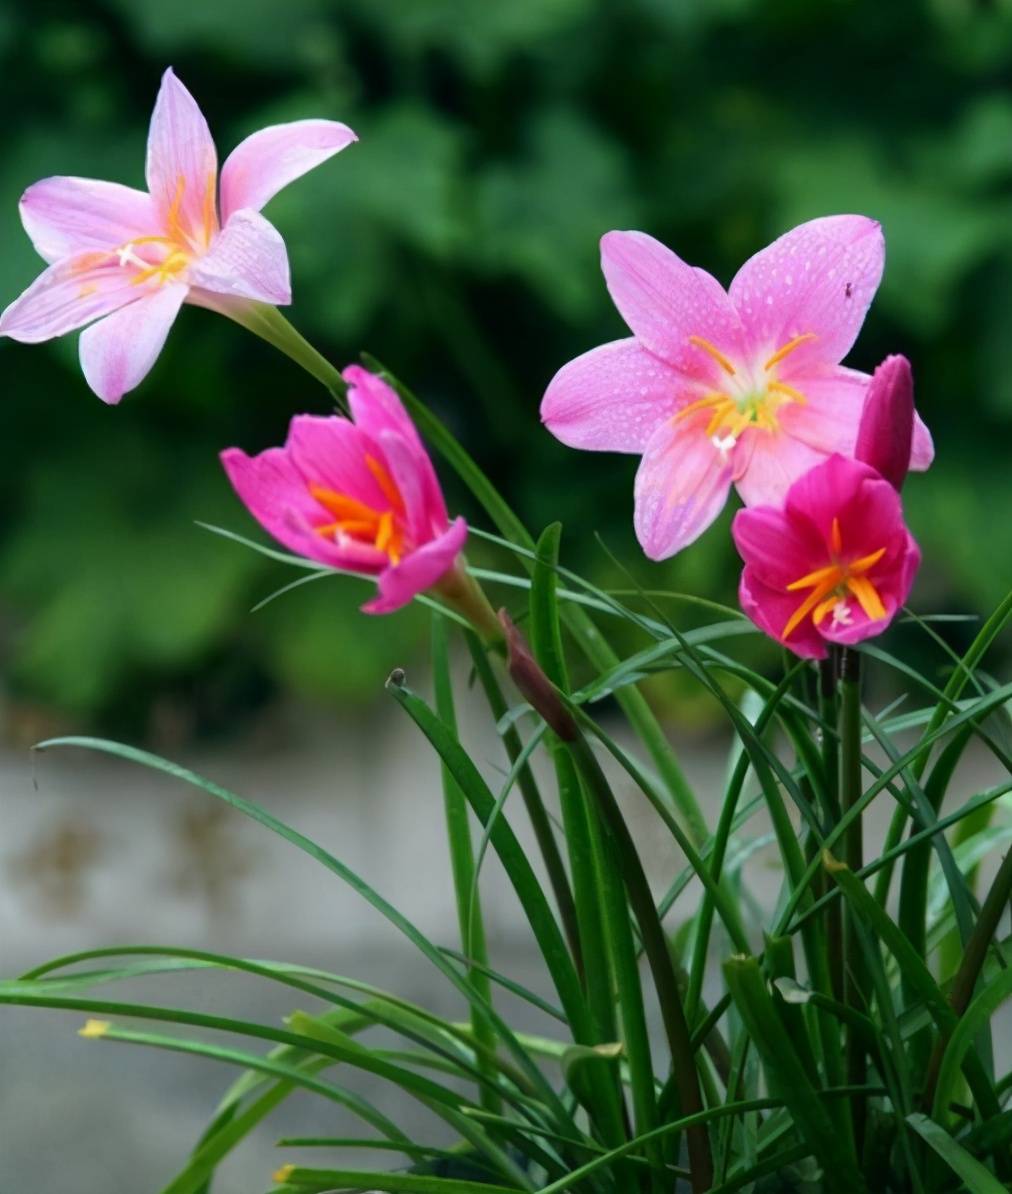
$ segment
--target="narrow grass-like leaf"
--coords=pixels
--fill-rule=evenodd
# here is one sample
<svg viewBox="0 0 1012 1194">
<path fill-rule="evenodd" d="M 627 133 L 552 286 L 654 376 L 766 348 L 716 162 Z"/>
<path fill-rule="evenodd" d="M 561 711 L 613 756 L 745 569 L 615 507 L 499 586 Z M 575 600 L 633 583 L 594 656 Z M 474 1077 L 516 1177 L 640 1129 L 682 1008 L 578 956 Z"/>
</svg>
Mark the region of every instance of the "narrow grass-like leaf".
<svg viewBox="0 0 1012 1194">
<path fill-rule="evenodd" d="M 485 932 L 477 883 L 470 821 L 467 801 L 449 770 L 444 765 L 441 769 L 445 818 L 461 944 L 465 954 L 480 966 L 487 966 L 488 958 Z M 441 616 L 436 614 L 431 619 L 431 640 L 434 695 L 439 716 L 456 734 L 456 718 L 450 673 L 446 626 Z M 495 1030 L 476 1001 L 471 1006 L 471 1020 L 474 1037 L 489 1049 L 495 1049 Z M 481 969 L 471 968 L 466 976 L 484 1004 L 491 1004 L 491 987 L 487 976 Z M 499 1111 L 502 1105 L 488 1086 L 481 1086 L 481 1102 L 488 1110 Z"/>
<path fill-rule="evenodd" d="M 460 1179 L 443 1178 L 402 1173 L 381 1173 L 368 1171 L 340 1169 L 325 1170 L 285 1165 L 275 1175 L 275 1180 L 281 1182 L 286 1190 L 306 1191 L 367 1190 L 393 1194 L 513 1194 L 524 1187 L 496 1185 Z"/>
<path fill-rule="evenodd" d="M 724 963 L 724 974 L 746 1029 L 761 1058 L 773 1091 L 781 1097 L 790 1110 L 800 1135 L 822 1165 L 826 1190 L 831 1194 L 858 1194 L 868 1189 L 849 1140 L 837 1132 L 818 1092 L 809 1080 L 783 1023 L 777 1013 L 759 966 L 754 958 L 736 956 Z"/>
<path fill-rule="evenodd" d="M 101 752 L 146 766 L 199 789 L 224 802 L 292 844 L 335 874 L 399 930 L 448 980 L 470 1004 L 477 1002 L 493 1022 L 497 1034 L 549 1104 L 568 1122 L 568 1116 L 539 1069 L 534 1065 L 508 1026 L 492 1009 L 483 1003 L 475 990 L 439 950 L 412 923 L 351 869 L 317 844 L 260 807 L 194 772 L 148 752 L 107 740 L 76 736 L 48 740 L 38 745 L 37 750 L 74 746 Z"/>
<path fill-rule="evenodd" d="M 960 1018 L 946 1045 L 940 1065 L 931 1114 L 935 1120 L 944 1123 L 948 1108 L 964 1058 L 972 1047 L 976 1035 L 1003 1003 L 1012 997 L 1012 969 L 1005 969 L 984 986 Z"/>
<path fill-rule="evenodd" d="M 500 818 L 491 830 L 492 844 L 508 874 L 534 933 L 568 1019 L 578 1042 L 589 1043 L 590 1023 L 583 995 L 573 963 L 544 893 L 530 864 L 507 822 Z M 392 683 L 387 687 L 430 742 L 452 774 L 483 825 L 487 824 L 495 808 L 495 801 L 484 780 L 465 751 L 424 701 L 404 685 Z"/>
<path fill-rule="evenodd" d="M 970 1194 L 1007 1194 L 1007 1188 L 974 1157 L 969 1153 L 940 1126 L 922 1113 L 914 1113 L 907 1116 L 906 1122 L 942 1159 L 965 1185 Z"/>
</svg>

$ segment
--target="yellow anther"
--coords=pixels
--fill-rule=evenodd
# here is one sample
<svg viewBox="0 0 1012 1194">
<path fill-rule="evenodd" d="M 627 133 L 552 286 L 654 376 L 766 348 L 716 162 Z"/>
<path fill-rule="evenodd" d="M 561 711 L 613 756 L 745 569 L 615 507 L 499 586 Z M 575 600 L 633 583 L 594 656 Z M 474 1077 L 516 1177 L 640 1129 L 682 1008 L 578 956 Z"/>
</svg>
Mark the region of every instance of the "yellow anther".
<svg viewBox="0 0 1012 1194">
<path fill-rule="evenodd" d="M 709 341 L 699 336 L 692 335 L 688 337 L 689 343 L 703 350 L 730 375 L 735 375 L 736 371 L 734 366 L 725 354 L 724 354 Z"/>
<path fill-rule="evenodd" d="M 779 394 L 800 405 L 806 405 L 806 400 L 804 394 L 797 389 L 778 380 L 772 380 L 767 383 L 767 390 Z"/>
<path fill-rule="evenodd" d="M 806 333 L 795 337 L 783 345 L 766 361 L 763 367 L 767 372 L 780 362 L 802 344 L 806 342 L 817 338 L 814 333 Z"/>
<path fill-rule="evenodd" d="M 694 401 L 677 413 L 674 419 L 681 420 L 698 411 L 722 404 L 730 404 L 731 400 L 724 394 L 720 392 L 714 392 L 701 399 Z"/>
<path fill-rule="evenodd" d="M 98 1039 L 105 1036 L 112 1026 L 108 1020 L 88 1019 L 82 1028 L 78 1029 L 78 1035 L 87 1039 Z"/>
</svg>

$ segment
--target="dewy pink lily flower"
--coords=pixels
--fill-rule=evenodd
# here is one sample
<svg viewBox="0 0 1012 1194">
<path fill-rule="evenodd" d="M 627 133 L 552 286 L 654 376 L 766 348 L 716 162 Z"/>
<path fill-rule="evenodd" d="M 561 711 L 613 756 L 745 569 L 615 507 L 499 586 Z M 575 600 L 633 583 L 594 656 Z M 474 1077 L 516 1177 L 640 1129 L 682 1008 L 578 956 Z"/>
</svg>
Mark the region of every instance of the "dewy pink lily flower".
<svg viewBox="0 0 1012 1194">
<path fill-rule="evenodd" d="M 374 575 L 378 584 L 378 596 L 361 608 L 367 613 L 387 613 L 406 605 L 415 595 L 445 580 L 452 596 L 461 589 L 463 578 L 453 575 L 468 532 L 462 517 L 450 523 L 435 471 L 414 426 L 395 392 L 382 380 L 361 367 L 351 366 L 344 371 L 352 419 L 303 415 L 293 418 L 284 448 L 271 448 L 252 458 L 235 447 L 222 453 L 221 460 L 235 489 L 252 514 L 272 536 L 294 552 L 339 570 Z"/>
<path fill-rule="evenodd" d="M 242 303 L 286 304 L 292 300 L 285 242 L 259 211 L 280 189 L 357 139 L 347 126 L 330 120 L 307 120 L 265 128 L 242 141 L 223 164 L 219 181 L 216 151 L 206 121 L 192 96 L 170 69 L 164 74 L 150 125 L 146 167 L 147 193 L 112 182 L 70 177 L 51 177 L 29 187 L 19 204 L 24 227 L 49 268 L 0 316 L 0 334 L 28 343 L 42 342 L 82 327 L 80 360 L 88 385 L 106 402 L 115 403 L 147 375 L 184 300 L 230 314 Z"/>
<path fill-rule="evenodd" d="M 832 453 L 853 454 L 868 376 L 841 366 L 860 329 L 883 270 L 884 244 L 879 223 L 858 215 L 842 215 L 813 220 L 785 234 L 742 266 L 726 292 L 706 271 L 689 266 L 662 244 L 642 232 L 610 232 L 601 239 L 602 265 L 610 294 L 634 336 L 598 347 L 565 365 L 550 383 L 541 408 L 543 422 L 560 441 L 577 448 L 641 454 L 635 489 L 635 526 L 641 546 L 651 559 L 666 559 L 697 538 L 721 511 L 733 483 L 746 505 L 781 502 L 791 482 Z M 925 469 L 933 456 L 930 435 L 918 419 L 911 468 Z"/>
<path fill-rule="evenodd" d="M 825 658 L 828 643 L 852 644 L 884 631 L 907 598 L 920 562 L 920 550 L 905 525 L 900 498 L 895 487 L 867 464 L 835 454 L 806 473 L 789 488 L 783 508 L 761 506 L 739 511 L 732 524 L 732 536 L 745 564 L 738 593 L 745 613 L 765 632 L 803 658 Z"/>
</svg>

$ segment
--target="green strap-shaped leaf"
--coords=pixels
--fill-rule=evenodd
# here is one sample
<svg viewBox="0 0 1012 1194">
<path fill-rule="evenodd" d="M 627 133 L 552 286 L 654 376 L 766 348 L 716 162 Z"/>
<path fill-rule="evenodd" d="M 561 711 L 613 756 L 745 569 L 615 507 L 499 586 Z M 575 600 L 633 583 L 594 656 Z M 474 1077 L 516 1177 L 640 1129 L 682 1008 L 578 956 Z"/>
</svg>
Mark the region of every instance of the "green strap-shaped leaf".
<svg viewBox="0 0 1012 1194">
<path fill-rule="evenodd" d="M 938 1155 L 961 1180 L 972 1194 L 1008 1194 L 1007 1188 L 989 1171 L 933 1120 L 920 1113 L 907 1115 L 906 1122 Z"/>
</svg>

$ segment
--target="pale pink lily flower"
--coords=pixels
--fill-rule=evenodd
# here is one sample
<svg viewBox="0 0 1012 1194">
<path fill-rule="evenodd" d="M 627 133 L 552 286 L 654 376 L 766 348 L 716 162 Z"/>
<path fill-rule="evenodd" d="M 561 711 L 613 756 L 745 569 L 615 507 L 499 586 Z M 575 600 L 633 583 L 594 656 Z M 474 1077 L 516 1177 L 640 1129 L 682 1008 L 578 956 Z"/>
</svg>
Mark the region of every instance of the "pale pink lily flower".
<svg viewBox="0 0 1012 1194">
<path fill-rule="evenodd" d="M 906 601 L 920 562 L 920 550 L 905 525 L 900 497 L 895 487 L 867 464 L 835 454 L 808 471 L 789 487 L 783 507 L 759 506 L 738 511 L 732 525 L 733 540 L 745 564 L 738 593 L 743 610 L 766 633 L 803 658 L 825 658 L 828 643 L 853 644 L 883 632 Z"/>
<path fill-rule="evenodd" d="M 220 455 L 231 483 L 252 514 L 274 538 L 295 553 L 338 570 L 375 576 L 379 594 L 361 608 L 368 613 L 389 613 L 407 604 L 418 594 L 442 583 L 452 597 L 467 586 L 458 561 L 468 533 L 463 517 L 450 522 L 435 471 L 414 426 L 395 391 L 381 379 L 361 367 L 351 366 L 344 371 L 351 417 L 299 415 L 292 420 L 285 445 L 251 457 L 236 447 Z"/>
<path fill-rule="evenodd" d="M 21 219 L 35 247 L 50 266 L 0 317 L 0 334 L 28 343 L 41 342 L 81 328 L 80 360 L 87 383 L 102 400 L 114 404 L 148 374 L 183 303 L 188 302 L 231 314 L 247 303 L 288 304 L 291 300 L 288 256 L 281 235 L 259 212 L 280 189 L 357 139 L 346 125 L 328 120 L 306 120 L 265 128 L 244 139 L 224 162 L 219 179 L 216 149 L 204 117 L 193 97 L 169 68 L 164 74 L 151 121 L 147 148 L 146 193 L 117 183 L 71 177 L 49 177 L 29 187 L 20 203 Z"/>
<path fill-rule="evenodd" d="M 634 336 L 597 347 L 565 365 L 550 383 L 541 406 L 542 421 L 559 440 L 575 448 L 641 454 L 635 486 L 635 527 L 640 544 L 651 559 L 668 558 L 699 536 L 721 511 L 733 484 L 746 505 L 781 503 L 790 483 L 833 452 L 853 456 L 868 376 L 840 365 L 856 338 L 883 273 L 884 243 L 879 223 L 859 215 L 842 215 L 813 220 L 788 232 L 742 265 L 727 291 L 706 271 L 689 266 L 660 242 L 641 232 L 608 232 L 600 242 L 607 289 Z M 930 437 L 920 419 L 916 420 L 911 468 L 926 469 L 934 455 Z"/>
</svg>

